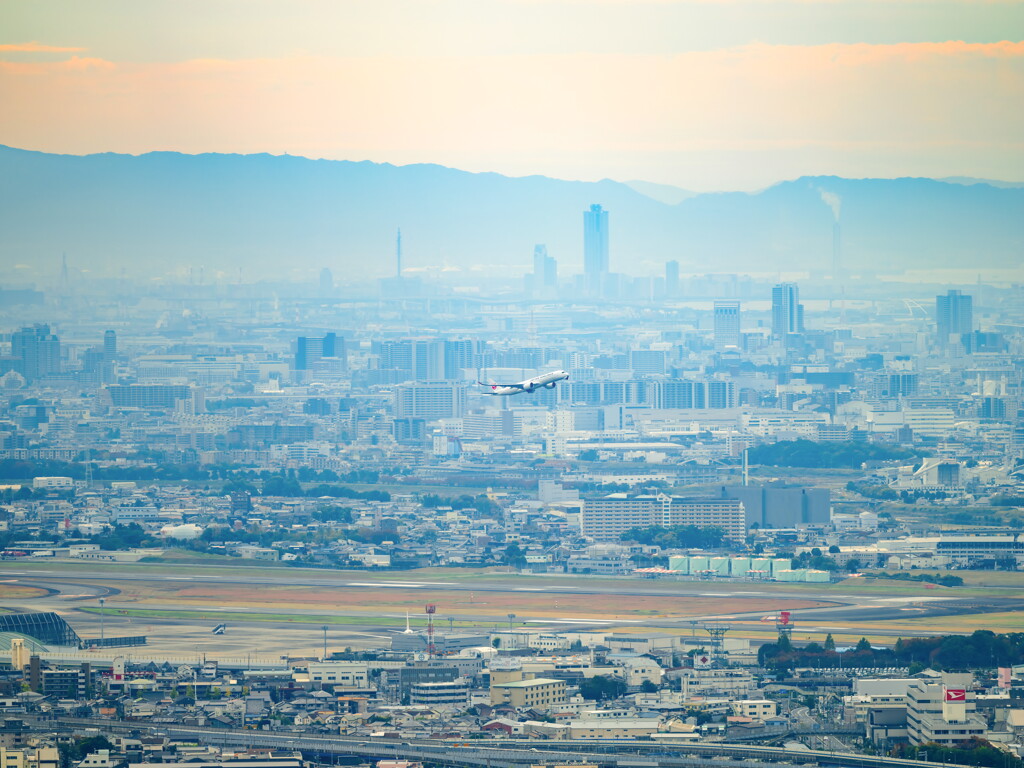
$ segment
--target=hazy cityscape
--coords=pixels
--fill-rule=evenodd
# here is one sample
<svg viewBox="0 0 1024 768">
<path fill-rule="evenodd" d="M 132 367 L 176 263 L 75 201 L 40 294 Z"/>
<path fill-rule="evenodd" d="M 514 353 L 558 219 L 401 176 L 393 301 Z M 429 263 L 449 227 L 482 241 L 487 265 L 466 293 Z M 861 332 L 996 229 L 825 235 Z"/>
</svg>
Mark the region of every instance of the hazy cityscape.
<svg viewBox="0 0 1024 768">
<path fill-rule="evenodd" d="M 0 19 L 0 351 L 0 768 L 318 768 L 731 768 L 797 765 L 830 768 L 1024 767 L 1024 180 L 1020 145 L 1024 3 L 920 3 L 915 19 L 896 0 L 816 2 L 491 2 L 238 4 L 55 4 L 50 12 L 13 0 Z"/>
</svg>

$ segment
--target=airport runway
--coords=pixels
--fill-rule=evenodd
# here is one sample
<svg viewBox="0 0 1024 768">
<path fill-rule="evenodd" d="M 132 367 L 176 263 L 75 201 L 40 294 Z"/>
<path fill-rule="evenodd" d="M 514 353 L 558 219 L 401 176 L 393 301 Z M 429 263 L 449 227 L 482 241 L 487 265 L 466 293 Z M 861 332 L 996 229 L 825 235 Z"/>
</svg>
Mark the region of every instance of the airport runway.
<svg viewBox="0 0 1024 768">
<path fill-rule="evenodd" d="M 0 570 L 0 581 L 25 586 L 35 586 L 47 593 L 32 599 L 3 601 L 4 605 L 35 610 L 54 610 L 62 614 L 86 636 L 98 635 L 101 621 L 97 613 L 78 611 L 78 607 L 96 607 L 99 597 L 105 598 L 107 609 L 103 618 L 107 634 L 147 634 L 169 639 L 181 647 L 212 648 L 251 653 L 261 645 L 281 650 L 322 642 L 322 630 L 317 622 L 281 622 L 280 615 L 346 617 L 350 622 L 328 626 L 329 646 L 361 648 L 384 645 L 395 631 L 401 631 L 405 614 L 390 612 L 377 614 L 392 621 L 378 624 L 364 613 L 326 608 L 283 608 L 280 603 L 254 607 L 206 606 L 161 601 L 118 601 L 121 590 L 111 584 L 126 586 L 132 582 L 210 585 L 319 587 L 349 591 L 392 589 L 423 593 L 424 602 L 429 601 L 431 589 L 448 592 L 564 595 L 613 597 L 769 598 L 775 606 L 785 600 L 825 602 L 824 607 L 800 607 L 796 616 L 800 633 L 866 633 L 877 636 L 930 636 L 938 631 L 859 629 L 855 623 L 957 615 L 969 612 L 1024 610 L 1024 600 L 1007 597 L 960 599 L 952 595 L 897 596 L 865 596 L 832 589 L 790 591 L 756 583 L 716 584 L 700 581 L 658 581 L 600 578 L 489 574 L 473 581 L 397 578 L 393 572 L 386 575 L 306 569 L 175 565 L 126 568 L 118 564 L 77 567 L 62 573 L 60 561 L 19 568 L 23 563 L 7 561 Z M 517 614 L 515 625 L 579 631 L 624 627 L 669 630 L 690 634 L 708 622 L 740 622 L 735 628 L 770 641 L 777 634 L 773 623 L 758 623 L 766 610 L 710 614 L 681 618 L 664 617 L 602 620 L 589 617 Z M 228 635 L 209 635 L 211 621 L 199 618 L 131 617 L 117 614 L 119 608 L 173 611 L 201 611 L 229 622 Z M 508 625 L 492 614 L 476 613 L 466 604 L 454 610 L 447 609 L 437 626 L 445 630 L 449 616 L 460 623 L 459 631 L 474 631 L 466 622 L 484 631 Z M 231 625 L 232 612 L 249 614 L 244 622 Z M 260 613 L 269 614 L 266 622 L 251 617 Z"/>
</svg>

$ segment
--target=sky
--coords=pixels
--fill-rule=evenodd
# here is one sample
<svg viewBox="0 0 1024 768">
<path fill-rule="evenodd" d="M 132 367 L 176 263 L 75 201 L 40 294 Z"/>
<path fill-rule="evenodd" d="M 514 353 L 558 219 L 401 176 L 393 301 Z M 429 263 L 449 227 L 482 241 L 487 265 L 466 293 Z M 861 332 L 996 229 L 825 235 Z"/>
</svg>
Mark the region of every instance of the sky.
<svg viewBox="0 0 1024 768">
<path fill-rule="evenodd" d="M 428 162 L 469 170 L 587 180 L 644 180 L 699 191 L 757 189 L 802 175 L 972 177 L 1024 181 L 1024 1 L 999 0 L 230 0 L 0 0 L 0 144 L 57 153 L 180 151 L 285 154 L 402 164 Z"/>
</svg>

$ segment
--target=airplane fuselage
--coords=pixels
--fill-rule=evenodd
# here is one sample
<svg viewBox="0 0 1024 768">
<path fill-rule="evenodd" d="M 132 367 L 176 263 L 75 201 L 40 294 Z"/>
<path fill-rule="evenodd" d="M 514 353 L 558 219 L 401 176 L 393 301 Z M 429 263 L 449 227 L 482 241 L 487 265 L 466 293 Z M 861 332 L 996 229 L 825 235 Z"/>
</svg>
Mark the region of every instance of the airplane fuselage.
<svg viewBox="0 0 1024 768">
<path fill-rule="evenodd" d="M 514 384 L 486 384 L 478 381 L 480 385 L 489 388 L 484 394 L 492 395 L 507 396 L 533 392 L 542 388 L 553 389 L 558 381 L 569 379 L 569 374 L 563 370 L 557 370 L 536 376 Z"/>
</svg>

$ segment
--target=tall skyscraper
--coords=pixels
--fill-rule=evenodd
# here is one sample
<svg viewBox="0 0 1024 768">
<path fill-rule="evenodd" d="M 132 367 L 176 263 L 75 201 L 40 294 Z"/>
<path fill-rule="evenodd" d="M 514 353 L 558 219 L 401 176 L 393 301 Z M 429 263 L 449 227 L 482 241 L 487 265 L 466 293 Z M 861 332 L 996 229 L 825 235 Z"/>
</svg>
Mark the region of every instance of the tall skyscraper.
<svg viewBox="0 0 1024 768">
<path fill-rule="evenodd" d="M 409 378 L 419 381 L 429 382 L 442 381 L 445 377 L 445 341 L 432 339 L 407 339 L 401 340 L 380 342 L 379 368 L 406 371 Z"/>
<path fill-rule="evenodd" d="M 740 301 L 715 301 L 713 312 L 713 335 L 715 351 L 720 351 L 730 348 L 739 350 L 741 343 L 740 310 Z"/>
<path fill-rule="evenodd" d="M 294 367 L 298 380 L 304 381 L 310 373 L 338 373 L 347 367 L 347 358 L 345 340 L 331 331 L 322 337 L 298 337 L 295 342 Z"/>
<path fill-rule="evenodd" d="M 590 210 L 584 212 L 584 281 L 587 292 L 593 295 L 600 294 L 603 281 L 609 270 L 609 245 L 608 212 L 603 210 L 599 204 L 590 205 Z"/>
<path fill-rule="evenodd" d="M 665 294 L 669 297 L 677 296 L 679 293 L 679 286 L 680 266 L 678 261 L 671 260 L 665 263 Z"/>
<path fill-rule="evenodd" d="M 107 330 L 104 332 L 103 347 L 103 360 L 106 362 L 112 362 L 117 356 L 117 339 L 115 330 Z"/>
<path fill-rule="evenodd" d="M 319 296 L 324 297 L 330 296 L 333 293 L 334 287 L 333 275 L 330 269 L 326 267 L 321 269 L 319 276 Z"/>
<path fill-rule="evenodd" d="M 486 347 L 486 342 L 472 339 L 453 339 L 444 341 L 444 379 L 449 380 L 461 379 L 465 369 L 475 369 L 479 370 L 482 365 L 482 354 Z"/>
<path fill-rule="evenodd" d="M 49 325 L 34 325 L 15 332 L 11 335 L 12 356 L 17 359 L 17 369 L 27 380 L 31 381 L 50 374 L 60 372 L 60 342 L 58 337 L 50 332 Z"/>
<path fill-rule="evenodd" d="M 781 283 L 774 286 L 772 290 L 772 336 L 777 339 L 783 339 L 790 334 L 803 333 L 804 329 L 804 313 L 803 306 L 799 301 L 799 290 L 796 283 Z"/>
<path fill-rule="evenodd" d="M 557 288 L 557 262 L 553 257 L 549 256 L 545 245 L 539 244 L 534 247 L 533 260 L 533 280 L 532 284 L 535 291 L 553 290 Z"/>
<path fill-rule="evenodd" d="M 402 239 L 400 227 L 397 231 L 396 240 L 396 250 L 395 254 L 396 258 L 396 278 L 401 278 L 403 266 L 402 263 Z"/>
<path fill-rule="evenodd" d="M 936 296 L 936 321 L 938 342 L 940 346 L 948 346 L 951 336 L 955 336 L 958 341 L 960 335 L 970 333 L 973 329 L 973 300 L 971 296 L 963 294 L 958 290 L 949 290 L 946 295 Z"/>
</svg>

